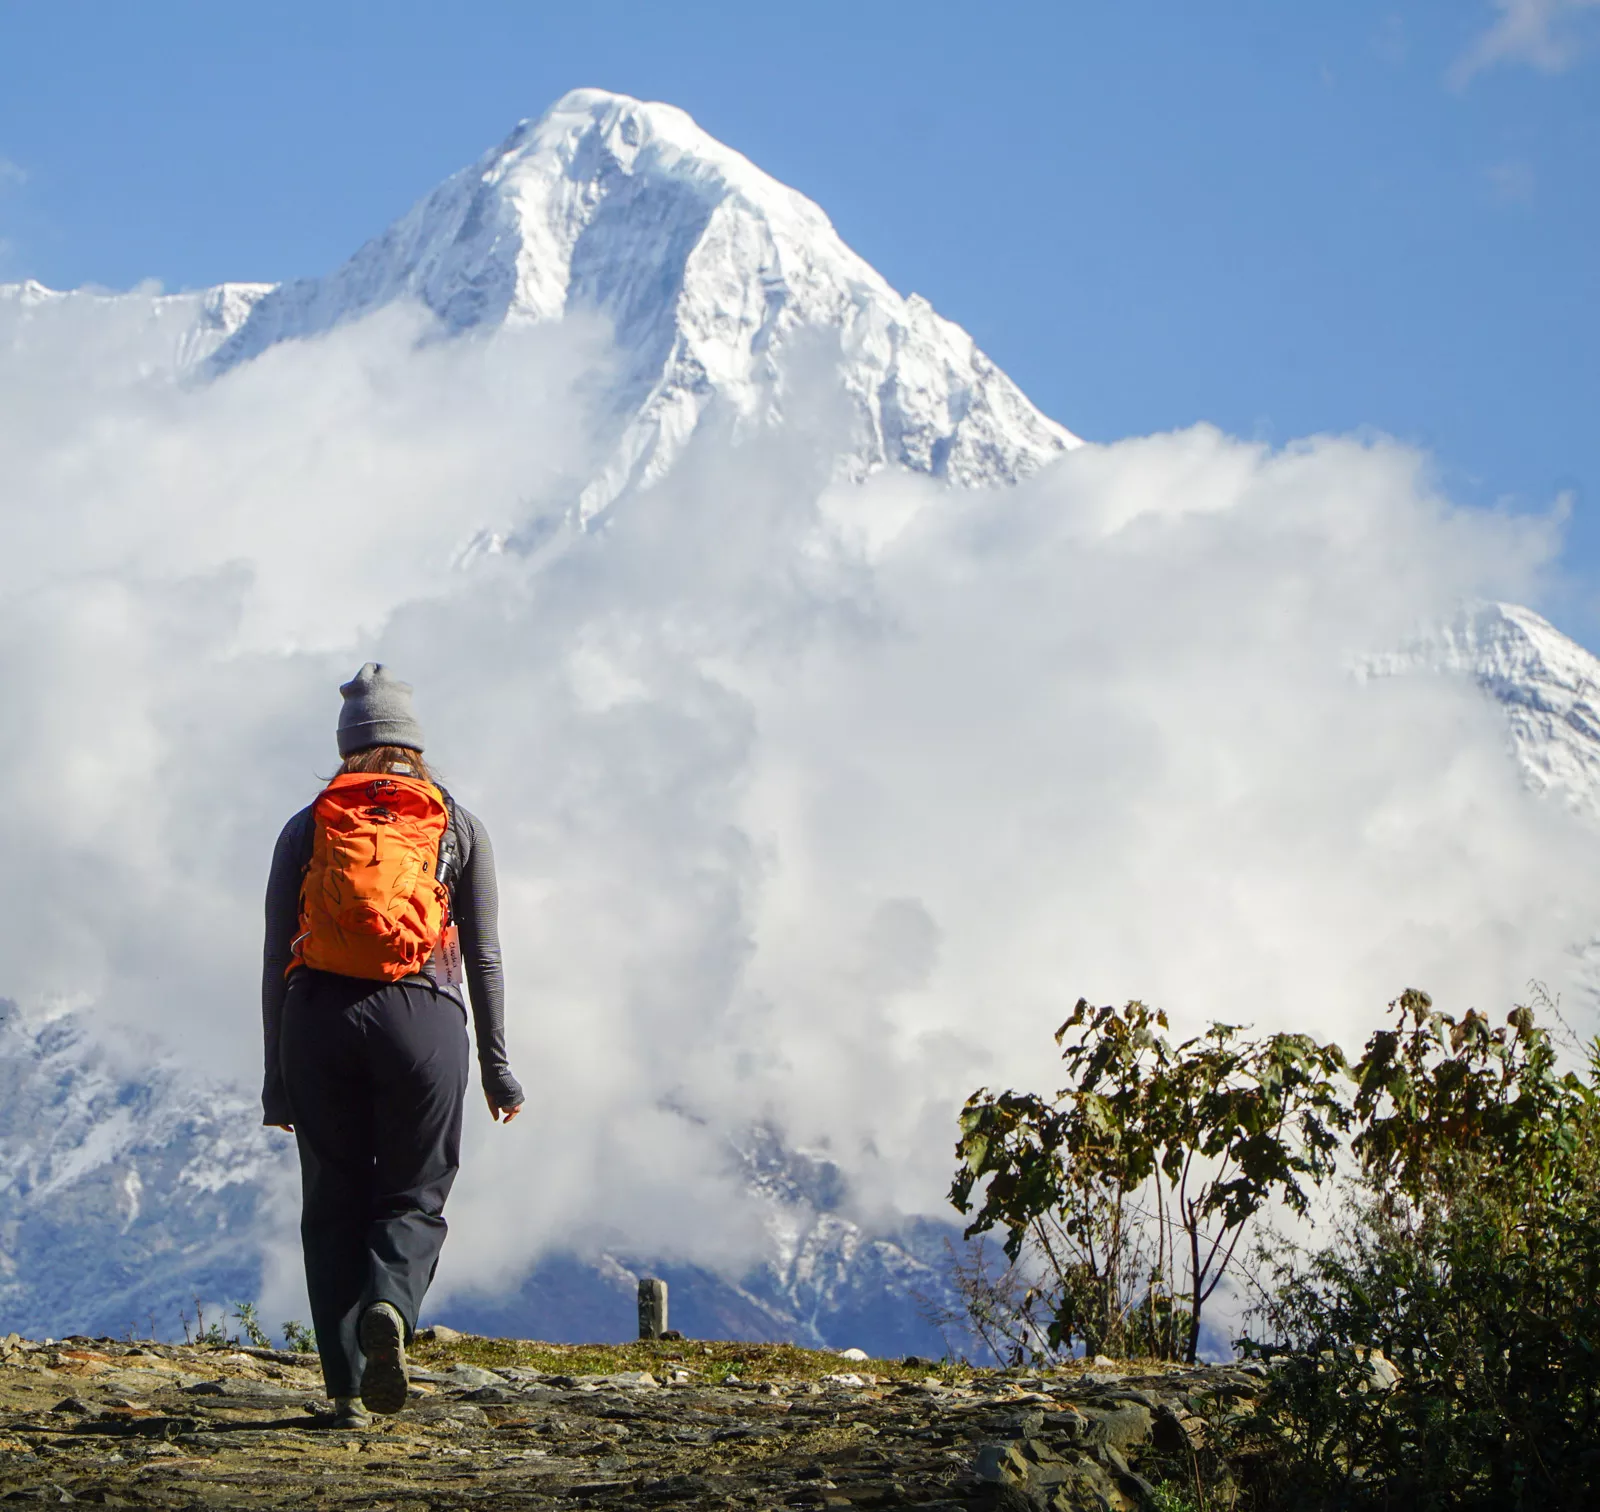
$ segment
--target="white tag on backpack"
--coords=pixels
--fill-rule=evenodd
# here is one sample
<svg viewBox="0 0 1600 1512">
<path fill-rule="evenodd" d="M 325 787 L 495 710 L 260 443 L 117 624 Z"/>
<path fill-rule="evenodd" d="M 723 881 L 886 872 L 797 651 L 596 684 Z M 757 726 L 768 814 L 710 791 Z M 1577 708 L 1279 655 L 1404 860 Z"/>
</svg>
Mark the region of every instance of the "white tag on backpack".
<svg viewBox="0 0 1600 1512">
<path fill-rule="evenodd" d="M 458 925 L 452 921 L 444 929 L 435 948 L 433 959 L 437 981 L 447 985 L 460 986 L 463 981 L 462 961 Z"/>
</svg>

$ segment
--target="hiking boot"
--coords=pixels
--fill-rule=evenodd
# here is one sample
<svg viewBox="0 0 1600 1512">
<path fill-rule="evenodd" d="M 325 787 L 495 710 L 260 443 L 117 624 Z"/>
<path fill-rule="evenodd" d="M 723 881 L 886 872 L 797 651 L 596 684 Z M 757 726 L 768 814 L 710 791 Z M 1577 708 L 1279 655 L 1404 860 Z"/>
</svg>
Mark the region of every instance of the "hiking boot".
<svg viewBox="0 0 1600 1512">
<path fill-rule="evenodd" d="M 358 1397 L 334 1397 L 333 1402 L 334 1411 L 332 1425 L 335 1429 L 359 1429 L 371 1427 L 373 1417 Z"/>
<path fill-rule="evenodd" d="M 404 1343 L 405 1325 L 398 1311 L 388 1302 L 376 1302 L 367 1307 L 360 1320 L 358 1333 L 359 1343 L 366 1360 L 360 1383 L 360 1398 L 365 1407 L 374 1413 L 391 1414 L 399 1412 L 405 1406 L 408 1390 Z"/>
</svg>

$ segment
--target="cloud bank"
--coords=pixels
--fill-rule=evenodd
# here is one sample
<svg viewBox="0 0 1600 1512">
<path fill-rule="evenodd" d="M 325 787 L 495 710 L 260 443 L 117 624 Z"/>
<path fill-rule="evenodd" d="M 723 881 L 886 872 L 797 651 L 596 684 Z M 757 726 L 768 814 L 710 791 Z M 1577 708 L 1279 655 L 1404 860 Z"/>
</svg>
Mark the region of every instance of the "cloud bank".
<svg viewBox="0 0 1600 1512">
<path fill-rule="evenodd" d="M 1403 986 L 1497 1010 L 1538 977 L 1568 992 L 1600 905 L 1594 836 L 1520 786 L 1497 710 L 1457 681 L 1361 677 L 1361 664 L 1474 595 L 1532 600 L 1559 543 L 1551 522 L 1455 508 L 1435 491 L 1425 458 L 1391 442 L 1319 437 L 1275 452 L 1204 428 L 1083 449 L 1006 493 L 956 493 L 906 475 L 832 484 L 828 396 L 793 396 L 807 423 L 740 446 L 710 428 L 662 486 L 618 503 L 601 532 L 580 535 L 561 523 L 607 441 L 605 333 L 572 326 L 417 346 L 421 318 L 393 313 L 268 355 L 209 386 L 172 381 L 142 305 L 0 306 L 0 497 L 9 549 L 0 560 L 1 839 L 11 859 L 0 916 L 0 992 L 37 1011 L 74 1004 L 160 1034 L 206 1070 L 256 1081 L 259 900 L 275 832 L 332 767 L 338 683 L 373 658 L 414 682 L 432 759 L 493 834 L 501 874 L 512 1057 L 531 1107 L 510 1130 L 473 1111 L 440 1288 L 501 1284 L 548 1246 L 599 1244 L 736 1266 L 760 1250 L 760 1220 L 727 1170 L 725 1136 L 762 1120 L 849 1172 L 861 1214 L 941 1211 L 959 1100 L 980 1083 L 1054 1087 L 1052 1031 L 1078 995 L 1158 1001 L 1187 1029 L 1215 1017 L 1355 1039 Z"/>
</svg>

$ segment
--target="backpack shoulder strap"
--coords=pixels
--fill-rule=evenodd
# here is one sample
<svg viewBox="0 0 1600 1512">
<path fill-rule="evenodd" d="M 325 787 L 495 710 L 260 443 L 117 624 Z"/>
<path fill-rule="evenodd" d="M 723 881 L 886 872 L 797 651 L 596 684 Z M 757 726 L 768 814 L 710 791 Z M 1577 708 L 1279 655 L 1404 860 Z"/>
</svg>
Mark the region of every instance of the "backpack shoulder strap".
<svg viewBox="0 0 1600 1512">
<path fill-rule="evenodd" d="M 447 820 L 440 842 L 435 874 L 437 880 L 447 888 L 453 899 L 460 868 L 460 850 L 456 832 L 457 822 L 457 809 L 453 798 L 447 790 L 440 786 L 439 790 L 446 808 Z"/>
<path fill-rule="evenodd" d="M 314 803 L 305 808 L 298 817 L 303 820 L 299 828 L 297 854 L 302 878 L 310 865 L 313 855 L 316 826 L 315 807 Z"/>
</svg>

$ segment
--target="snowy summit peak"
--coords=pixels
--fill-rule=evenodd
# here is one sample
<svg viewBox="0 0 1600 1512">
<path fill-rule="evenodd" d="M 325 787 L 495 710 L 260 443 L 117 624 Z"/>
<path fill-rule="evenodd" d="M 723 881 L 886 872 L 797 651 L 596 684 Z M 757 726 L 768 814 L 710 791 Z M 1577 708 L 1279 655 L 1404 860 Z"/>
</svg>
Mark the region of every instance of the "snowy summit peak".
<svg viewBox="0 0 1600 1512">
<path fill-rule="evenodd" d="M 566 94 L 539 119 L 520 123 L 501 144 L 441 185 L 331 275 L 281 286 L 265 296 L 212 360 L 218 372 L 252 358 L 281 340 L 311 337 L 403 298 L 424 304 L 450 334 L 598 313 L 610 322 L 622 360 L 614 400 L 619 426 L 616 454 L 585 507 L 595 509 L 631 485 L 648 484 L 668 469 L 710 406 L 718 403 L 742 424 L 782 421 L 790 377 L 788 355 L 800 345 L 836 352 L 837 381 L 852 403 L 854 426 L 840 469 L 856 477 L 890 463 L 968 485 L 1015 482 L 1076 443 L 1074 437 L 1038 412 L 963 331 L 915 296 L 904 298 L 843 242 L 819 207 L 711 137 L 678 108 L 587 87 Z"/>
</svg>

